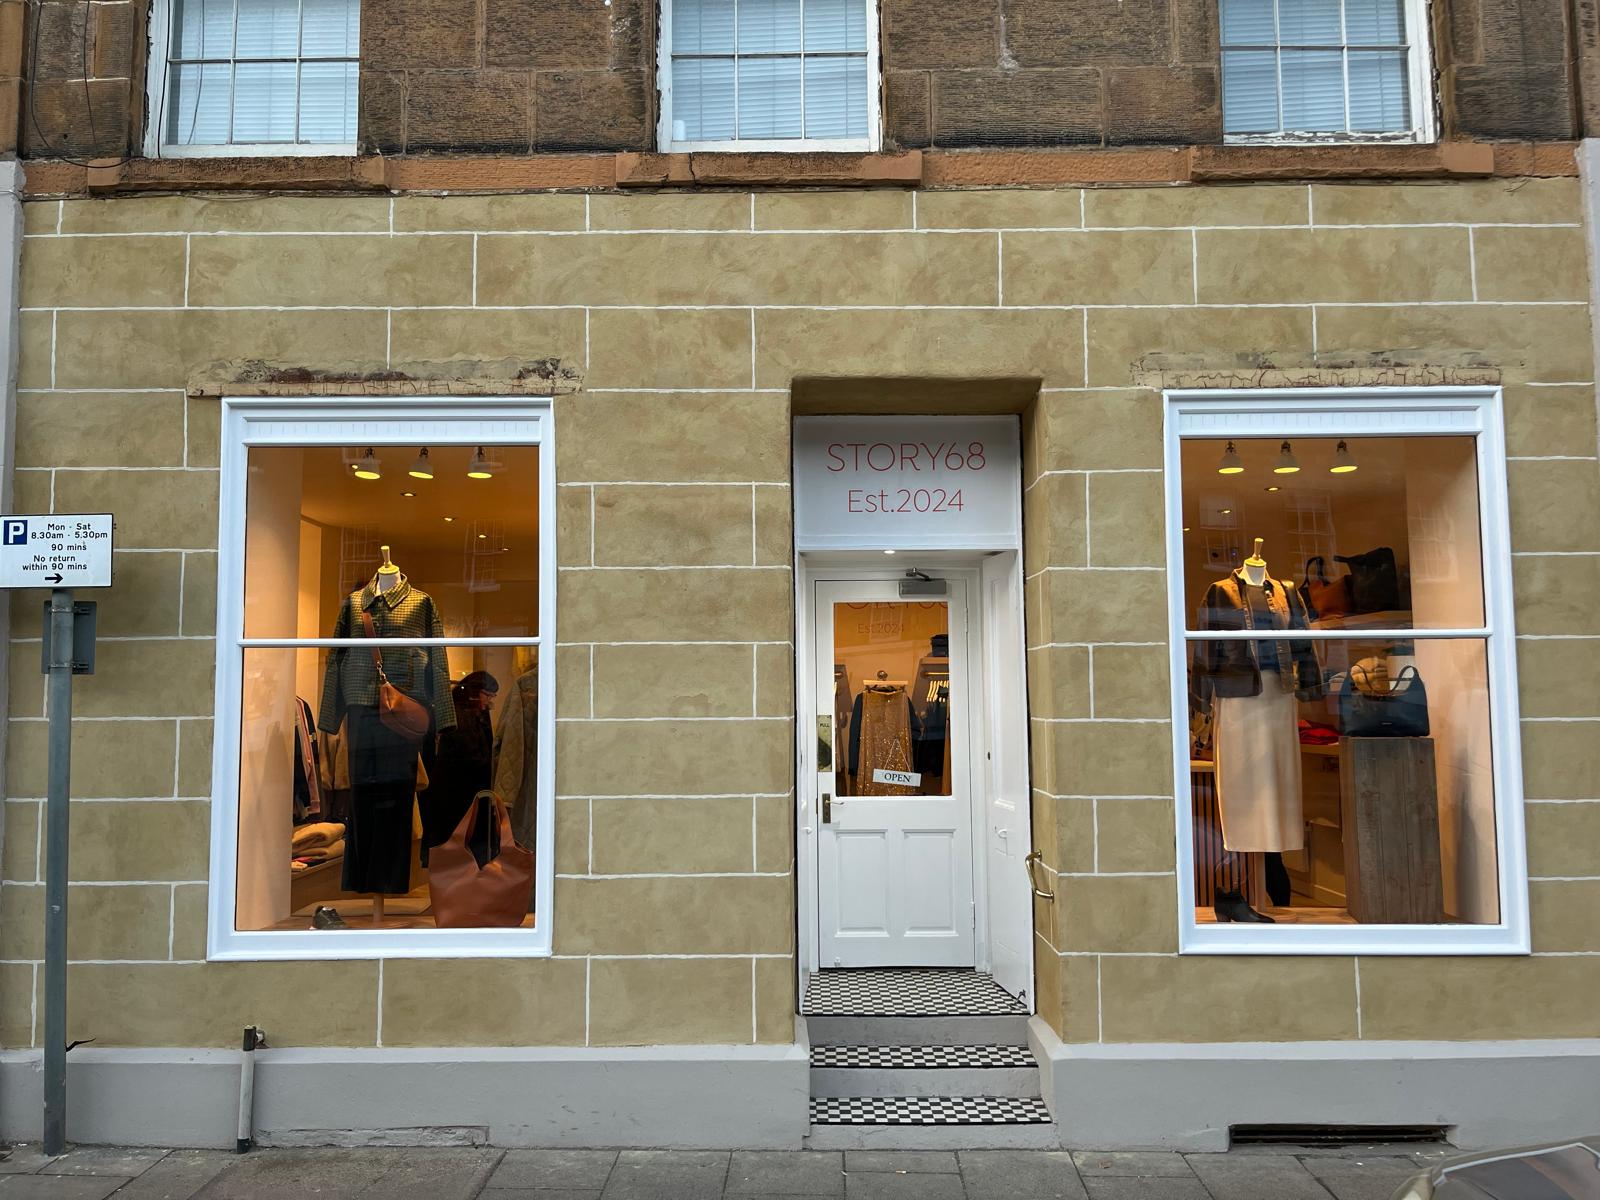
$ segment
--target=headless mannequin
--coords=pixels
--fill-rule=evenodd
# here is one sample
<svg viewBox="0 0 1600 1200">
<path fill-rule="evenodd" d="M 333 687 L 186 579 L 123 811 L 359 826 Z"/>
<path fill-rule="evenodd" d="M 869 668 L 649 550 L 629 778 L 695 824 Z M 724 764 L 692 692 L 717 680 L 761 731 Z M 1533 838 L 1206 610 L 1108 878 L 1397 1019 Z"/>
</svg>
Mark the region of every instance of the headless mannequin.
<svg viewBox="0 0 1600 1200">
<path fill-rule="evenodd" d="M 397 585 L 400 577 L 400 570 L 391 558 L 391 548 L 386 544 L 379 548 L 384 559 L 375 576 L 377 590 L 381 593 L 391 590 Z M 372 915 L 371 922 L 374 928 L 382 927 L 385 916 L 385 896 L 381 893 L 372 893 Z"/>
<path fill-rule="evenodd" d="M 1242 573 L 1246 581 L 1253 587 L 1261 587 L 1266 579 L 1268 570 L 1266 562 L 1261 554 L 1264 538 L 1255 538 L 1251 556 L 1245 560 L 1242 566 Z"/>
</svg>

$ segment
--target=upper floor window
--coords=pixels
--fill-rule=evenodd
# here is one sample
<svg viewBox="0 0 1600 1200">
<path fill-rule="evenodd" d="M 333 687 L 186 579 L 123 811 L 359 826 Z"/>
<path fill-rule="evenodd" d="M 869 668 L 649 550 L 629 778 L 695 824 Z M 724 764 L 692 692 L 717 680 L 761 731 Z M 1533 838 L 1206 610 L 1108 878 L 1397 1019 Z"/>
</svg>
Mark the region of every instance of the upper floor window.
<svg viewBox="0 0 1600 1200">
<path fill-rule="evenodd" d="M 153 9 L 149 152 L 158 155 L 354 153 L 358 104 L 359 0 L 165 0 Z"/>
<path fill-rule="evenodd" d="M 1361 140 L 1426 140 L 1431 137 L 1431 105 L 1420 0 L 1220 0 L 1224 133 L 1232 141 L 1271 140 L 1336 141 Z"/>
<path fill-rule="evenodd" d="M 661 146 L 667 150 L 689 150 L 737 144 L 741 149 L 875 149 L 878 141 L 877 46 L 868 31 L 876 26 L 871 0 L 671 0 L 663 6 L 661 53 L 662 105 Z"/>
</svg>

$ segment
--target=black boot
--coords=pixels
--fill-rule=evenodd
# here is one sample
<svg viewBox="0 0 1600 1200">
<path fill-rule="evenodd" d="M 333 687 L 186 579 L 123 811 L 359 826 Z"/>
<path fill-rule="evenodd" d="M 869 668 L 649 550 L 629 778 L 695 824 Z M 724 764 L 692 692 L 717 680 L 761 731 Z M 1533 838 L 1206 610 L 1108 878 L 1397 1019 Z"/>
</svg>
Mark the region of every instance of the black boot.
<svg viewBox="0 0 1600 1200">
<path fill-rule="evenodd" d="M 1267 852 L 1263 856 L 1266 891 L 1272 904 L 1279 907 L 1289 907 L 1292 896 L 1291 881 L 1280 852 Z"/>
<path fill-rule="evenodd" d="M 1218 889 L 1215 894 L 1213 907 L 1217 922 L 1242 922 L 1275 923 L 1274 918 L 1258 912 L 1248 904 L 1241 893 L 1237 891 Z"/>
</svg>

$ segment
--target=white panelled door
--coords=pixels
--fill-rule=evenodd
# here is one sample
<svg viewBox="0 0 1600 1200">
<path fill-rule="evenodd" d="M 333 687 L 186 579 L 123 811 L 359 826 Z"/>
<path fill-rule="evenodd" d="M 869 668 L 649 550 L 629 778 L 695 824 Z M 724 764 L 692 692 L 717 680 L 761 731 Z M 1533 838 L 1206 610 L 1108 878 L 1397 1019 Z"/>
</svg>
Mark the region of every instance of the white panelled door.
<svg viewBox="0 0 1600 1200">
<path fill-rule="evenodd" d="M 828 967 L 975 965 L 970 719 L 971 709 L 966 581 L 951 578 L 946 596 L 900 599 L 896 580 L 815 582 L 815 681 L 818 705 L 819 966 Z"/>
</svg>

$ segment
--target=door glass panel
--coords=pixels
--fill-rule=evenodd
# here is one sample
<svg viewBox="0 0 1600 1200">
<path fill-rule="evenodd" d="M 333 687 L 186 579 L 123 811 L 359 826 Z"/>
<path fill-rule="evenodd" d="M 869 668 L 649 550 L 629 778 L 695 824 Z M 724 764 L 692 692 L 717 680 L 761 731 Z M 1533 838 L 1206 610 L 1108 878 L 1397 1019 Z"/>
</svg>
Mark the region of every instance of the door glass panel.
<svg viewBox="0 0 1600 1200">
<path fill-rule="evenodd" d="M 834 771 L 837 796 L 951 796 L 952 739 L 954 728 L 950 683 L 949 612 L 947 601 L 845 602 L 834 605 Z"/>
</svg>

